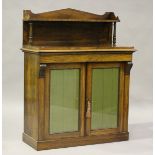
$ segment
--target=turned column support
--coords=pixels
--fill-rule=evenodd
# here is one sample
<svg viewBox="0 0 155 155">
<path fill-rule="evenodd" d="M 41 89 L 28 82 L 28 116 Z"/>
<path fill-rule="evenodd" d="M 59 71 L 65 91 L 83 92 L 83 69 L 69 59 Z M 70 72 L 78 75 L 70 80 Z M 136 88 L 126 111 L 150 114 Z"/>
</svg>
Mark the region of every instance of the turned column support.
<svg viewBox="0 0 155 155">
<path fill-rule="evenodd" d="M 33 44 L 32 43 L 33 36 L 33 32 L 32 25 L 34 24 L 30 23 L 29 24 L 29 45 Z"/>
<path fill-rule="evenodd" d="M 113 45 L 115 48 L 116 44 L 116 22 L 114 22 L 113 25 Z"/>
</svg>

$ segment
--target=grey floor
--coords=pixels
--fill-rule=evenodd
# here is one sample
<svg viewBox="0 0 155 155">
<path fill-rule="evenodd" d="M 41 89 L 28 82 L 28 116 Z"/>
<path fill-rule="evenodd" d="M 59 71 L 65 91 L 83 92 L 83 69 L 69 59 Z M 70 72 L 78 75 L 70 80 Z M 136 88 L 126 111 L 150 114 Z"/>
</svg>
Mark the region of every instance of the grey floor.
<svg viewBox="0 0 155 155">
<path fill-rule="evenodd" d="M 77 155 L 81 154 L 98 155 L 152 155 L 152 147 L 153 149 L 152 142 L 152 125 L 152 105 L 148 103 L 142 103 L 136 102 L 138 103 L 132 103 L 130 106 L 129 120 L 129 124 L 130 140 L 128 141 L 122 142 L 118 142 L 103 144 L 90 145 L 66 148 L 41 151 L 38 152 L 33 149 L 24 143 L 22 142 L 23 122 L 23 107 L 15 107 L 13 103 L 12 102 L 12 107 L 7 108 L 6 104 L 3 109 L 3 154 L 6 155 L 10 155 L 14 154 L 19 155 L 28 155 L 26 154 L 33 155 L 68 155 L 72 154 Z"/>
</svg>

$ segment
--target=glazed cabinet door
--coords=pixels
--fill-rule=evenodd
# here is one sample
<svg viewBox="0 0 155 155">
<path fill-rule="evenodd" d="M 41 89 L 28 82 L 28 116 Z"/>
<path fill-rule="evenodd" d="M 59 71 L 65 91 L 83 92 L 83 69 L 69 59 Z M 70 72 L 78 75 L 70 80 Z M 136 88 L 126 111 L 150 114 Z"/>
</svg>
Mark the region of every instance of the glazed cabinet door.
<svg viewBox="0 0 155 155">
<path fill-rule="evenodd" d="M 121 131 L 122 125 L 122 116 L 123 114 L 122 109 L 123 99 L 122 97 L 124 76 L 123 75 L 123 65 L 120 64 L 122 63 L 89 63 L 87 67 L 87 91 L 86 89 L 87 94 L 86 99 L 87 97 L 86 103 L 87 107 L 86 116 L 86 134 L 89 135 L 95 135 L 102 134 L 113 133 Z"/>
<path fill-rule="evenodd" d="M 85 95 L 84 97 L 85 91 L 85 68 L 83 64 L 51 64 L 47 66 L 45 80 L 45 87 L 46 91 L 45 96 L 45 132 L 46 138 L 55 138 L 83 136 L 84 134 L 84 109 Z"/>
</svg>

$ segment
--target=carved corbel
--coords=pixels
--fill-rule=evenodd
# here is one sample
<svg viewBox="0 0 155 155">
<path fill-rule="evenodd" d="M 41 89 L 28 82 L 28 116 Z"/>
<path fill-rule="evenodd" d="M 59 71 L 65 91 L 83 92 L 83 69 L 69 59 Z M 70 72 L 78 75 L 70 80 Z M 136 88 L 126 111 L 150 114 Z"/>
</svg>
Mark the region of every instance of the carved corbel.
<svg viewBox="0 0 155 155">
<path fill-rule="evenodd" d="M 126 62 L 125 67 L 125 74 L 128 75 L 130 74 L 130 71 L 133 65 L 134 64 L 130 61 L 131 62 Z"/>
<path fill-rule="evenodd" d="M 40 78 L 44 78 L 45 76 L 45 72 L 47 65 L 45 64 L 40 64 L 40 68 L 39 75 Z"/>
</svg>

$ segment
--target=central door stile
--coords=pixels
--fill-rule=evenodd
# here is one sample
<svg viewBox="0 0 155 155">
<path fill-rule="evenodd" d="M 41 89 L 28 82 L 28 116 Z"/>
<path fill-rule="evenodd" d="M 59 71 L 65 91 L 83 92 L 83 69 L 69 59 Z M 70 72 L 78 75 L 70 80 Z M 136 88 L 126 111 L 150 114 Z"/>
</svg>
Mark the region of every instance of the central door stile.
<svg viewBox="0 0 155 155">
<path fill-rule="evenodd" d="M 86 90 L 85 85 L 86 87 L 86 65 L 83 63 L 81 63 L 80 66 L 81 66 L 80 81 L 80 87 L 81 85 L 80 90 L 80 110 L 79 108 L 80 113 L 79 111 L 80 117 L 79 116 L 80 120 L 79 122 L 81 123 L 79 124 L 80 130 L 80 136 L 84 136 L 85 134 L 85 97 L 86 93 L 85 95 Z"/>
<path fill-rule="evenodd" d="M 91 106 L 92 108 L 91 102 L 92 104 L 91 97 L 91 89 L 92 85 L 91 87 L 92 81 L 91 69 L 92 70 L 91 64 L 88 63 L 86 67 L 87 68 L 86 73 L 87 71 L 86 75 L 87 79 L 86 77 L 86 115 L 85 113 L 86 121 L 86 135 L 88 136 L 90 135 L 91 127 Z"/>
</svg>

